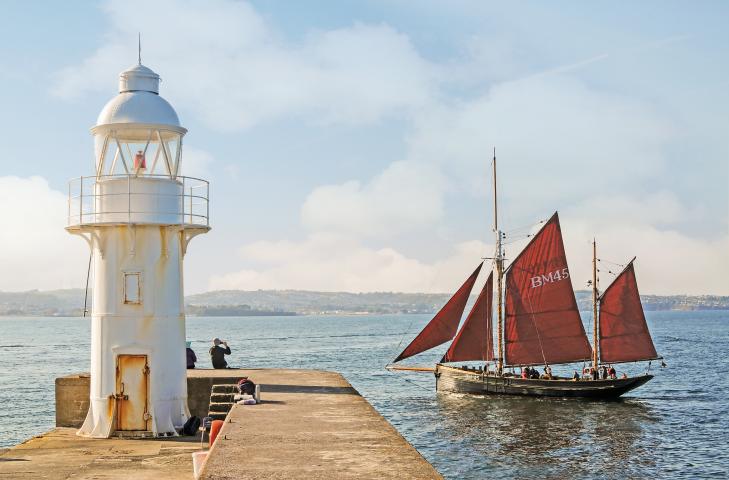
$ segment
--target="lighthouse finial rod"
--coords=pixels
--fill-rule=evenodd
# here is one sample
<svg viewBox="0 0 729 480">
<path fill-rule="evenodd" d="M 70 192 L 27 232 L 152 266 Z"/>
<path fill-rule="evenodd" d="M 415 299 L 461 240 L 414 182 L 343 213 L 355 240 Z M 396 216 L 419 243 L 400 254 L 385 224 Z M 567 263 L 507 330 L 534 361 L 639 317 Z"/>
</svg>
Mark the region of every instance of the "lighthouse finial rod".
<svg viewBox="0 0 729 480">
<path fill-rule="evenodd" d="M 141 32 L 138 32 L 138 64 L 141 65 Z"/>
</svg>

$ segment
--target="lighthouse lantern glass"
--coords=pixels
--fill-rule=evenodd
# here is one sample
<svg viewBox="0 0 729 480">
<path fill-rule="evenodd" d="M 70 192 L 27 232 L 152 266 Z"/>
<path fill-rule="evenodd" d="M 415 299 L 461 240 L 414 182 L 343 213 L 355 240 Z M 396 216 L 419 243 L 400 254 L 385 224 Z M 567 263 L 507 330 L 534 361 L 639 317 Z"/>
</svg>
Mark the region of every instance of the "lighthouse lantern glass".
<svg viewBox="0 0 729 480">
<path fill-rule="evenodd" d="M 114 175 L 159 175 L 177 178 L 179 170 L 182 136 L 181 132 L 159 127 L 127 126 L 117 126 L 94 131 L 95 143 L 96 173 L 98 177 Z"/>
</svg>

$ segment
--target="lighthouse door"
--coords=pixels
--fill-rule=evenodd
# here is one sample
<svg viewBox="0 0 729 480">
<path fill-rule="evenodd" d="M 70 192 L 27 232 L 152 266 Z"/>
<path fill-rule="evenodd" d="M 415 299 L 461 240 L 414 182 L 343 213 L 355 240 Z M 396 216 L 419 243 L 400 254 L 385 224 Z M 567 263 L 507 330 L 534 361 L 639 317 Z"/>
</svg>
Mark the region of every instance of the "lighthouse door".
<svg viewBox="0 0 729 480">
<path fill-rule="evenodd" d="M 126 431 L 148 431 L 148 421 L 150 417 L 148 413 L 148 387 L 149 369 L 146 355 L 118 355 L 117 359 L 116 380 L 117 415 L 117 430 Z"/>
</svg>

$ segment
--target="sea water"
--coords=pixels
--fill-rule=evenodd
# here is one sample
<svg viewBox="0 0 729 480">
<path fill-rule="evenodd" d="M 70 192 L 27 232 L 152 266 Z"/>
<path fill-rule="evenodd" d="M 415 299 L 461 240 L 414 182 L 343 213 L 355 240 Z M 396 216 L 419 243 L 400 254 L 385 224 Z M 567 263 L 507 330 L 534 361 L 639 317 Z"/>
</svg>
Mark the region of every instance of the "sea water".
<svg viewBox="0 0 729 480">
<path fill-rule="evenodd" d="M 340 371 L 409 442 L 448 479 L 539 478 L 720 478 L 729 476 L 729 312 L 647 312 L 657 350 L 665 357 L 668 368 L 662 368 L 654 361 L 650 371 L 657 377 L 618 402 L 436 394 L 432 373 L 387 372 L 384 368 L 429 320 L 427 315 L 215 318 L 187 318 L 187 333 L 202 367 L 211 367 L 207 351 L 214 336 L 228 340 L 232 350 L 228 363 L 236 367 L 313 368 Z M 0 447 L 11 446 L 54 427 L 54 378 L 89 371 L 90 319 L 66 318 L 1 318 L 0 331 Z M 414 359 L 419 364 L 431 366 L 443 354 L 444 347 Z M 618 367 L 632 374 L 645 372 L 646 362 Z M 555 367 L 555 373 L 571 374 L 574 367 Z"/>
</svg>

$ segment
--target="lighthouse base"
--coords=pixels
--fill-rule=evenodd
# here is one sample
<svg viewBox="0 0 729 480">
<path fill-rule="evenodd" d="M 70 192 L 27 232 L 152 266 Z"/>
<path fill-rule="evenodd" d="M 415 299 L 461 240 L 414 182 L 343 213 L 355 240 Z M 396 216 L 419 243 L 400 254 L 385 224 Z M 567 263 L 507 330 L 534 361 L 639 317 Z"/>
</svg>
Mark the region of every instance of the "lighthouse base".
<svg viewBox="0 0 729 480">
<path fill-rule="evenodd" d="M 142 417 L 142 421 L 126 418 L 134 415 L 134 409 L 125 408 L 126 400 L 118 395 L 111 395 L 106 398 L 91 398 L 89 408 L 84 422 L 76 435 L 92 438 L 109 438 L 115 436 L 141 438 L 177 436 L 179 431 L 190 416 L 186 399 L 161 400 L 151 403 L 150 412 Z"/>
</svg>

